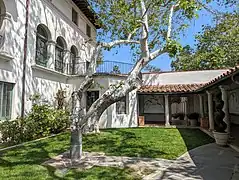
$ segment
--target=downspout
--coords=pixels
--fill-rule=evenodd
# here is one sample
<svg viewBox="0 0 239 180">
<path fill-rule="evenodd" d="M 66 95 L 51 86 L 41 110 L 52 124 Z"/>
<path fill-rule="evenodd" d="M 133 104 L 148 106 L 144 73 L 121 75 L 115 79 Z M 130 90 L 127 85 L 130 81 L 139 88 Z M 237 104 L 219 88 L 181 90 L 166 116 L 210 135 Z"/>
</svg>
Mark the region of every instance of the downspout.
<svg viewBox="0 0 239 180">
<path fill-rule="evenodd" d="M 29 10 L 30 0 L 26 0 L 26 12 L 25 27 L 24 44 L 24 50 L 23 54 L 24 52 L 23 63 L 23 67 L 22 84 L 22 90 L 21 105 L 22 103 L 21 110 L 21 118 L 24 118 L 25 112 L 24 114 L 25 106 L 25 96 L 26 82 L 25 84 L 26 78 L 26 68 L 27 52 L 27 45 L 28 37 L 27 39 L 28 34 L 29 18 Z"/>
</svg>

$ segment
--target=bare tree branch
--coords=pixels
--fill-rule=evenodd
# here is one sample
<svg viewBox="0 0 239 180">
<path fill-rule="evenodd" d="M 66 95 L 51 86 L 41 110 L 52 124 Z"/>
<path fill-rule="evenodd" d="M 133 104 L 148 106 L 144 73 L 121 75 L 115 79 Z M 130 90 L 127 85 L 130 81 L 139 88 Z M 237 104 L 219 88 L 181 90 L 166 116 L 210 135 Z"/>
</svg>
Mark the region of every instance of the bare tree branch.
<svg viewBox="0 0 239 180">
<path fill-rule="evenodd" d="M 150 58 L 149 57 L 149 53 L 148 40 L 148 17 L 147 10 L 145 6 L 144 0 L 141 0 L 141 6 L 142 22 L 142 35 L 141 33 L 142 39 L 140 41 L 141 46 L 142 56 L 143 57 L 146 59 Z"/>
<path fill-rule="evenodd" d="M 107 43 L 105 42 L 101 42 L 100 45 L 105 48 L 111 48 L 117 45 L 123 44 L 127 44 L 125 45 L 130 44 L 140 44 L 140 42 L 135 40 L 130 40 L 126 39 L 128 40 L 118 40 L 111 42 Z"/>
<path fill-rule="evenodd" d="M 177 5 L 172 5 L 170 9 L 170 11 L 168 21 L 168 27 L 167 36 L 167 40 L 169 40 L 171 36 L 172 24 L 172 19 L 174 11 L 174 10 L 178 5 L 179 7 L 179 3 L 175 4 Z"/>
<path fill-rule="evenodd" d="M 129 33 L 127 40 L 131 40 L 132 37 L 136 32 L 139 28 L 135 28 L 131 33 Z"/>
</svg>

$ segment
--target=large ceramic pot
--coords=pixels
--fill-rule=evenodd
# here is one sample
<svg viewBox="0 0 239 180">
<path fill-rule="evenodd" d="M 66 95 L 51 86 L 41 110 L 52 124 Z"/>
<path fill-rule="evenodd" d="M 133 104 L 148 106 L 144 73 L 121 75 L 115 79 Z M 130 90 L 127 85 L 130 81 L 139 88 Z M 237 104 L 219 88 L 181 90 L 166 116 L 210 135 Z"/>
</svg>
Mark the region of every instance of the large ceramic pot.
<svg viewBox="0 0 239 180">
<path fill-rule="evenodd" d="M 197 126 L 198 121 L 195 119 L 189 119 L 190 123 L 190 126 L 194 126 L 193 127 Z"/>
<path fill-rule="evenodd" d="M 229 133 L 226 133 L 222 132 L 224 133 L 214 131 L 213 133 L 216 143 L 217 144 L 221 146 L 226 146 L 228 142 L 229 137 Z"/>
</svg>

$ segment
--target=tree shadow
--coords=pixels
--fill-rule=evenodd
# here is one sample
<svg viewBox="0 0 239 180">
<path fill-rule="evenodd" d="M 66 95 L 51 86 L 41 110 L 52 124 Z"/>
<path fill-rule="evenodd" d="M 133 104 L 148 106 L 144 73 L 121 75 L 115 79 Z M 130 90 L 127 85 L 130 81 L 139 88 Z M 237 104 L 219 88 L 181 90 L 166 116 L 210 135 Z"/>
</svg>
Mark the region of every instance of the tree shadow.
<svg viewBox="0 0 239 180">
<path fill-rule="evenodd" d="M 64 134 L 59 135 L 39 141 L 30 143 L 13 149 L 2 151 L 0 154 L 0 177 L 6 176 L 4 172 L 8 172 L 6 177 L 7 178 L 22 178 L 26 177 L 26 178 L 30 177 L 39 176 L 40 178 L 49 176 L 56 180 L 56 177 L 54 172 L 55 170 L 51 168 L 43 166 L 41 164 L 52 157 L 64 152 L 69 149 L 69 134 L 64 133 Z"/>
<path fill-rule="evenodd" d="M 178 158 L 173 165 L 172 165 L 163 172 L 160 178 L 163 179 L 168 179 L 172 180 L 176 177 L 180 179 L 190 178 L 195 179 L 203 179 L 205 180 L 218 179 L 222 180 L 231 178 L 233 171 L 235 165 L 239 163 L 239 159 L 235 157 L 238 156 L 238 153 L 229 148 L 217 146 L 214 142 L 214 139 L 204 133 L 200 129 L 195 129 L 177 128 L 187 148 L 188 153 Z"/>
<path fill-rule="evenodd" d="M 127 129 L 109 129 L 102 131 L 105 133 L 110 133 L 111 135 L 109 140 L 109 136 L 103 134 L 99 135 L 94 134 L 90 135 L 84 137 L 83 142 L 83 146 L 84 150 L 92 152 L 104 152 L 108 155 L 117 156 L 141 157 L 155 158 L 159 156 L 160 155 L 164 155 L 168 154 L 164 152 L 154 148 L 155 147 L 147 146 L 145 145 L 143 141 L 141 144 L 141 137 L 136 135 L 132 130 L 134 128 L 131 128 L 131 132 L 127 131 Z"/>
</svg>

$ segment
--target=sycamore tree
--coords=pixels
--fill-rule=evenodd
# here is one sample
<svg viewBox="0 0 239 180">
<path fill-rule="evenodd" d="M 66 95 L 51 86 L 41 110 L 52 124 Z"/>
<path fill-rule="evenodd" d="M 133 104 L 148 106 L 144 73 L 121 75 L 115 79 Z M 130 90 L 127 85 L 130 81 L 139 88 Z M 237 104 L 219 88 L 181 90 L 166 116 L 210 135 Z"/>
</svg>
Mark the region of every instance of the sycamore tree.
<svg viewBox="0 0 239 180">
<path fill-rule="evenodd" d="M 198 34 L 196 37 L 197 40 L 196 49 L 193 49 L 186 45 L 183 49 L 172 62 L 171 66 L 173 70 L 195 70 L 212 69 L 216 69 L 229 68 L 238 65 L 239 61 L 239 16 L 238 11 L 230 14 L 225 14 L 220 17 L 216 26 L 203 26 L 203 32 Z"/>
<path fill-rule="evenodd" d="M 125 0 L 90 0 L 89 2 L 92 8 L 97 12 L 99 21 L 102 28 L 98 35 L 99 41 L 95 42 L 95 48 L 89 60 L 90 64 L 85 77 L 77 91 L 72 93 L 72 114 L 71 137 L 71 157 L 73 161 L 82 157 L 82 131 L 85 125 L 90 122 L 97 125 L 98 122 L 102 114 L 109 106 L 118 101 L 132 91 L 140 87 L 142 83 L 142 80 L 140 74 L 141 70 L 157 57 L 167 52 L 170 56 L 174 56 L 181 48 L 178 39 L 180 32 L 185 28 L 192 18 L 197 18 L 197 12 L 202 6 L 203 2 L 196 0 Z M 106 90 L 91 106 L 85 113 L 81 107 L 81 100 L 84 93 L 94 82 L 93 74 L 96 72 L 97 61 L 99 54 L 102 49 L 110 51 L 112 48 L 124 46 L 132 49 L 135 58 L 133 67 L 125 80 L 109 86 Z M 205 0 L 206 4 L 209 0 Z M 76 104 L 78 105 L 76 109 Z"/>
</svg>

